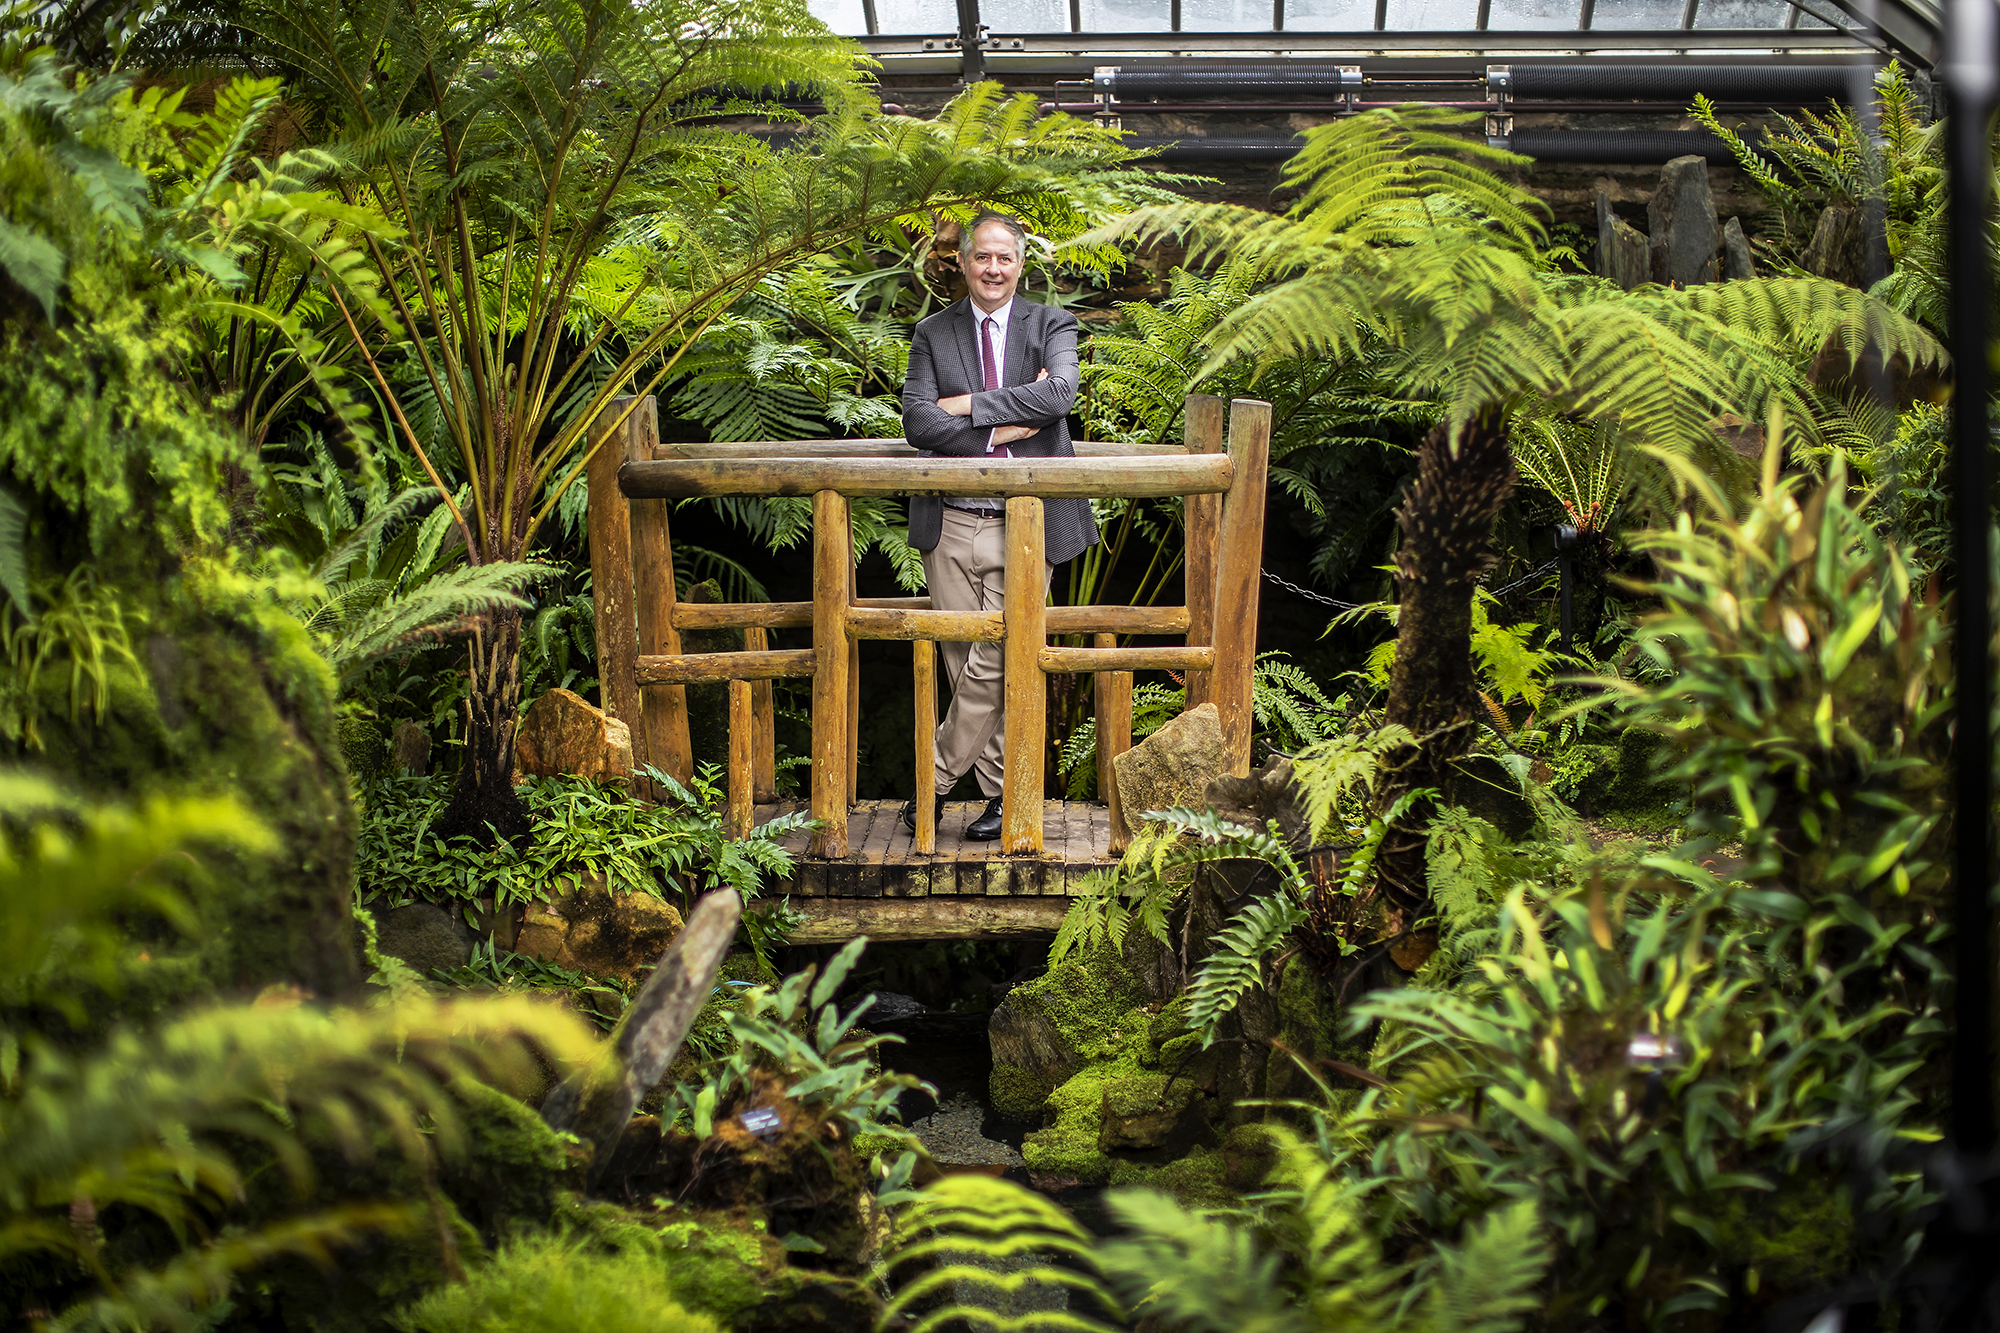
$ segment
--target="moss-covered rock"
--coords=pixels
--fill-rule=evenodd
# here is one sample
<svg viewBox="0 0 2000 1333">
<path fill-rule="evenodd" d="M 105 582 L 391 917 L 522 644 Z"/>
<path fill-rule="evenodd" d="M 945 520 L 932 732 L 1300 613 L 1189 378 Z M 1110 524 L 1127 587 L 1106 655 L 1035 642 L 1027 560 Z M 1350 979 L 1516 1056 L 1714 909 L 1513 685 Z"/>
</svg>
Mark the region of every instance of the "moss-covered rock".
<svg viewBox="0 0 2000 1333">
<path fill-rule="evenodd" d="M 988 1027 L 993 1059 L 989 1088 L 992 1106 L 1002 1114 L 1019 1120 L 1039 1117 L 1050 1095 L 1088 1062 L 1112 1058 L 1145 1045 L 1155 1011 L 1170 992 L 1172 953 L 1141 930 L 1128 934 L 1122 953 L 1105 943 L 1079 950 L 1042 976 L 1010 991 L 993 1013 Z"/>
</svg>

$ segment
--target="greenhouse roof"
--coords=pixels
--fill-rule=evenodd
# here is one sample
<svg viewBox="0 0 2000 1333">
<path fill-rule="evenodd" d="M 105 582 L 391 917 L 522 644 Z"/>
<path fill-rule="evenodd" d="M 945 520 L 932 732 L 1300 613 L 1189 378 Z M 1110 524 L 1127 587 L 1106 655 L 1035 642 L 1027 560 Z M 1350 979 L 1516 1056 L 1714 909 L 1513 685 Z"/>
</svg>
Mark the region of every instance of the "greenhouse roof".
<svg viewBox="0 0 2000 1333">
<path fill-rule="evenodd" d="M 1256 56 L 1287 55 L 1550 57 L 1606 55 L 1674 58 L 1892 54 L 1926 69 L 1937 61 L 1941 10 L 1928 0 L 1236 0 L 812 0 L 812 11 L 837 32 L 856 37 L 890 67 L 963 59 L 970 37 L 973 68 L 1084 66 L 1121 55 Z"/>
</svg>

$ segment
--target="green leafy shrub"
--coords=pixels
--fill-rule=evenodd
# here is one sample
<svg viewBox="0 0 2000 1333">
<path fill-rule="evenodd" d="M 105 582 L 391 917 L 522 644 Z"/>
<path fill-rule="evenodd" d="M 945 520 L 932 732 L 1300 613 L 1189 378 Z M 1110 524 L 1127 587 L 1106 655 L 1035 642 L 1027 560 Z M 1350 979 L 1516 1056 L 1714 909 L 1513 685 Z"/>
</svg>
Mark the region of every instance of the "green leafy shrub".
<svg viewBox="0 0 2000 1333">
<path fill-rule="evenodd" d="M 539 1234 L 524 1236 L 502 1246 L 461 1283 L 440 1287 L 399 1313 L 393 1324 L 406 1333 L 568 1333 L 576 1329 L 607 1333 L 720 1333 L 720 1326 L 706 1314 L 692 1313 L 672 1298 L 665 1271 L 666 1260 L 657 1246 L 606 1250 L 568 1236 Z"/>
<path fill-rule="evenodd" d="M 785 876 L 792 864 L 780 841 L 808 823 L 809 816 L 799 813 L 779 817 L 739 841 L 728 836 L 711 774 L 698 775 L 691 789 L 650 768 L 647 773 L 667 797 L 654 805 L 620 788 L 573 777 L 529 779 L 520 790 L 534 822 L 523 846 L 483 847 L 470 837 L 441 838 L 430 831 L 454 795 L 451 778 L 396 776 L 362 787 L 364 816 L 357 854 L 357 873 L 363 897 L 383 896 L 391 906 L 416 901 L 469 904 L 484 899 L 501 908 L 551 898 L 586 875 L 603 875 L 615 891 L 649 893 L 686 904 L 722 883 L 754 897 L 766 875 Z"/>
</svg>

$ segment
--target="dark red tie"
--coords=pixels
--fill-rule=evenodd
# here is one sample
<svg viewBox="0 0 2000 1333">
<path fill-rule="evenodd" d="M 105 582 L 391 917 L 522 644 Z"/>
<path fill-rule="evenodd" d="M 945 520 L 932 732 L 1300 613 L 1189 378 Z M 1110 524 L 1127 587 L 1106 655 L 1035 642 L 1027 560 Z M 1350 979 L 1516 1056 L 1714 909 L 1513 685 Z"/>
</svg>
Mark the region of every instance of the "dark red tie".
<svg viewBox="0 0 2000 1333">
<path fill-rule="evenodd" d="M 986 391 L 993 391 L 1000 387 L 996 355 L 992 340 L 997 321 L 989 317 L 983 321 L 982 336 L 982 354 L 983 386 Z"/>
</svg>

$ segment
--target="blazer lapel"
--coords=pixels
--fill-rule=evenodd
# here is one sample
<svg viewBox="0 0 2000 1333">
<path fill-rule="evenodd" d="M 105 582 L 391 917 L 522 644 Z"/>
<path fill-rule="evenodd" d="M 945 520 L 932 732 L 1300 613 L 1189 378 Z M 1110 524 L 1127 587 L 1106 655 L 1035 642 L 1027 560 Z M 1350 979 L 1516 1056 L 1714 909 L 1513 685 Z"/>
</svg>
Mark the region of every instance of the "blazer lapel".
<svg viewBox="0 0 2000 1333">
<path fill-rule="evenodd" d="M 1028 302 L 1018 296 L 1010 304 L 1006 350 L 1005 388 L 1032 383 L 1041 367 L 1027 367 L 1027 324 L 1035 303 Z"/>
<path fill-rule="evenodd" d="M 960 332 L 956 340 L 970 392 L 978 392 L 984 389 L 984 378 L 978 346 L 978 311 L 968 296 L 961 304 L 962 313 L 959 323 Z"/>
</svg>

